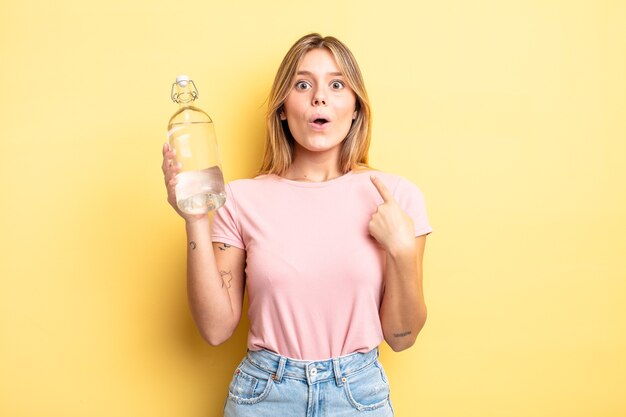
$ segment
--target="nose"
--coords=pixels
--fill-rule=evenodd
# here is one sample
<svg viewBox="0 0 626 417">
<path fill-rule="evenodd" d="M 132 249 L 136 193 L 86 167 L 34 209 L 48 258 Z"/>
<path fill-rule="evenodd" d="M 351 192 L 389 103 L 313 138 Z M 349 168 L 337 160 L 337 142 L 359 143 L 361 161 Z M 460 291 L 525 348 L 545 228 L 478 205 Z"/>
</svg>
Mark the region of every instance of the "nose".
<svg viewBox="0 0 626 417">
<path fill-rule="evenodd" d="M 327 104 L 327 100 L 325 95 L 322 89 L 318 88 L 315 92 L 314 97 L 313 95 L 313 100 L 312 104 L 315 106 L 319 106 L 321 105 L 325 106 Z"/>
</svg>

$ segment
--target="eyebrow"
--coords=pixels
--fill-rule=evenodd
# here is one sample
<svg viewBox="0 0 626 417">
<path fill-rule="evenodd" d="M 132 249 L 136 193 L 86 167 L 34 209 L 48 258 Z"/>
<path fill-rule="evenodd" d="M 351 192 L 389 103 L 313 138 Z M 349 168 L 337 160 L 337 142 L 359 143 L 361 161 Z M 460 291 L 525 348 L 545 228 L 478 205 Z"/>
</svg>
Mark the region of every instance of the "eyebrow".
<svg viewBox="0 0 626 417">
<path fill-rule="evenodd" d="M 312 76 L 313 74 L 312 72 L 308 71 L 299 71 L 295 74 L 298 75 L 307 75 Z M 330 72 L 332 73 L 328 73 L 325 75 L 336 76 L 344 76 L 344 74 L 340 72 Z"/>
</svg>

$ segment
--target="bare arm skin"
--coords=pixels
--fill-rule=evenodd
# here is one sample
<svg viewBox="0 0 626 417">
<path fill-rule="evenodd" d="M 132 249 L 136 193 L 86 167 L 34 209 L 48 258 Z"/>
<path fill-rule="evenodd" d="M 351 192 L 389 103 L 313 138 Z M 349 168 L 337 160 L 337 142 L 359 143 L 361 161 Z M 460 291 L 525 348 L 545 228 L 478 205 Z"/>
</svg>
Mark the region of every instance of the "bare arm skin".
<svg viewBox="0 0 626 417">
<path fill-rule="evenodd" d="M 187 259 L 187 290 L 189 303 L 192 314 L 198 328 L 204 339 L 214 346 L 220 345 L 230 338 L 238 325 L 241 317 L 245 284 L 244 277 L 245 251 L 223 243 L 211 242 L 209 231 L 211 221 L 207 220 L 186 224 L 188 242 Z"/>
<path fill-rule="evenodd" d="M 245 258 L 245 251 L 223 243 L 212 242 L 210 237 L 211 219 L 209 215 L 191 215 L 181 212 L 176 205 L 175 187 L 176 183 L 175 175 L 179 170 L 175 162 L 175 152 L 166 143 L 163 148 L 163 169 L 168 196 L 168 201 L 185 221 L 187 238 L 187 289 L 190 308 L 196 324 L 203 338 L 212 345 L 219 345 L 231 337 L 237 326 L 241 317 L 245 282 L 244 278 Z"/>
<path fill-rule="evenodd" d="M 373 216 L 369 226 L 370 234 L 385 248 L 384 293 L 379 314 L 385 340 L 394 351 L 402 351 L 412 346 L 425 323 L 427 315 L 427 309 L 424 301 L 422 263 L 426 236 L 414 237 L 412 220 L 404 213 L 382 181 L 376 178 L 372 178 L 372 182 L 383 198 L 383 202 Z"/>
<path fill-rule="evenodd" d="M 414 249 L 392 254 L 387 251 L 385 269 L 384 273 L 385 289 L 380 311 L 381 322 L 385 340 L 394 351 L 405 350 L 413 345 L 427 318 L 427 311 L 424 299 L 422 280 L 422 262 L 425 244 L 426 236 L 420 236 L 415 239 Z"/>
</svg>

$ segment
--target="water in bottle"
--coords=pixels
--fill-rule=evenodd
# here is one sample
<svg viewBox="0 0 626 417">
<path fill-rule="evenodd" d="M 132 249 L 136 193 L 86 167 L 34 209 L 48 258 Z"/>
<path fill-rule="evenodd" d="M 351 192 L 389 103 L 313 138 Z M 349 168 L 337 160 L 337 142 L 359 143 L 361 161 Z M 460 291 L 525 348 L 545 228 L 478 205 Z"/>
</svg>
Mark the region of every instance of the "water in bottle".
<svg viewBox="0 0 626 417">
<path fill-rule="evenodd" d="M 198 96 L 198 92 L 193 81 L 186 76 L 178 76 L 172 87 L 172 100 L 180 105 L 179 109 L 171 118 L 168 124 L 168 135 L 170 146 L 176 150 L 176 159 L 181 167 L 180 171 L 177 175 L 176 196 L 178 206 L 183 212 L 191 214 L 203 214 L 220 207 L 224 204 L 226 197 L 214 125 L 208 114 L 193 105 Z"/>
</svg>

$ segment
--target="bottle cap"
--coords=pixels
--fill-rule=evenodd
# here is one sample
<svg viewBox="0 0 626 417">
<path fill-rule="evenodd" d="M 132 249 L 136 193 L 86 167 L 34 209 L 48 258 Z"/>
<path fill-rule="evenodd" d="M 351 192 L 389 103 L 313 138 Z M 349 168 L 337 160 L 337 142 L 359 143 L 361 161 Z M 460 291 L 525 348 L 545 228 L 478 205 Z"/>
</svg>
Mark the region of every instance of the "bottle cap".
<svg viewBox="0 0 626 417">
<path fill-rule="evenodd" d="M 181 87 L 185 88 L 190 80 L 190 78 L 186 75 L 180 75 L 176 77 L 176 83 L 180 85 Z"/>
</svg>

